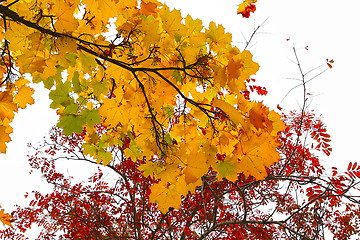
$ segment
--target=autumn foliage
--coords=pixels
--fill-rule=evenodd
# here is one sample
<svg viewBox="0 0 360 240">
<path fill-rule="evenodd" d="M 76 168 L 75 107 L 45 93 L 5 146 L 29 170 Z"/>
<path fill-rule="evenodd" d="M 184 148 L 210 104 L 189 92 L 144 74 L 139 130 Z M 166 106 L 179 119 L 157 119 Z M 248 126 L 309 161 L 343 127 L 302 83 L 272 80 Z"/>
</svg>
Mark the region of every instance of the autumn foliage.
<svg viewBox="0 0 360 240">
<path fill-rule="evenodd" d="M 304 106 L 300 112 L 279 113 L 251 99 L 250 92 L 266 95 L 266 88 L 252 84 L 259 67 L 248 50 L 241 50 L 232 43 L 232 36 L 221 26 L 212 22 L 205 28 L 200 20 L 187 15 L 184 19 L 178 10 L 173 10 L 156 0 L 16 0 L 0 2 L 0 27 L 1 49 L 0 70 L 4 76 L 0 84 L 0 152 L 5 153 L 12 129 L 9 124 L 19 109 L 33 103 L 32 90 L 24 75 L 30 72 L 32 83 L 41 83 L 50 90 L 51 108 L 56 109 L 61 118 L 50 134 L 50 142 L 46 142 L 30 159 L 31 167 L 39 170 L 54 187 L 52 193 L 33 192 L 29 207 L 20 207 L 10 215 L 0 212 L 0 220 L 11 227 L 0 232 L 2 239 L 21 239 L 33 223 L 41 227 L 40 239 L 271 239 L 277 237 L 307 239 L 321 238 L 327 228 L 340 238 L 355 232 L 358 210 L 357 199 L 350 194 L 356 187 L 360 169 L 353 163 L 345 174 L 339 174 L 335 168 L 328 176 L 314 152 L 318 151 L 328 155 L 332 151 L 324 123 Z M 104 165 L 86 182 L 76 183 L 55 168 L 59 158 Z M 239 4 L 238 13 L 247 18 L 256 10 L 255 0 L 247 0 Z M 110 171 L 114 175 L 110 182 L 102 177 L 104 171 Z M 340 207 L 345 207 L 347 211 L 339 212 Z M 306 136 L 312 139 L 310 147 Z"/>
<path fill-rule="evenodd" d="M 277 133 L 285 128 L 279 114 L 270 110 L 260 102 L 252 102 L 244 94 L 248 78 L 257 72 L 259 65 L 252 61 L 252 54 L 248 50 L 241 51 L 231 43 L 231 33 L 226 33 L 223 27 L 211 22 L 208 28 L 204 28 L 201 21 L 190 17 L 182 18 L 179 10 L 170 10 L 167 6 L 156 1 L 142 1 L 139 6 L 138 1 L 73 1 L 55 0 L 51 2 L 33 1 L 3 1 L 0 6 L 3 22 L 3 71 L 7 73 L 3 83 L 3 95 L 1 115 L 4 139 L 1 151 L 5 152 L 5 142 L 10 140 L 8 136 L 12 129 L 8 125 L 17 109 L 32 103 L 31 90 L 21 76 L 26 73 L 32 73 L 33 82 L 41 82 L 51 91 L 49 96 L 52 100 L 51 107 L 58 110 L 60 118 L 57 126 L 63 128 L 64 135 L 79 134 L 86 129 L 83 147 L 85 153 L 104 165 L 112 161 L 114 148 L 128 144 L 128 148 L 123 148 L 123 154 L 134 161 L 142 160 L 140 168 L 146 175 L 160 180 L 151 187 L 150 201 L 159 203 L 159 208 L 165 213 L 170 207 L 179 208 L 182 195 L 194 191 L 210 168 L 218 172 L 220 178 L 235 180 L 241 171 L 246 177 L 253 176 L 257 179 L 263 179 L 267 176 L 266 168 L 279 160 L 279 154 L 275 149 L 280 145 Z M 115 27 L 111 35 L 103 37 L 109 30 L 106 26 L 111 20 Z M 105 130 L 98 133 L 95 127 L 101 123 Z M 68 74 L 64 80 L 62 73 Z"/>
</svg>

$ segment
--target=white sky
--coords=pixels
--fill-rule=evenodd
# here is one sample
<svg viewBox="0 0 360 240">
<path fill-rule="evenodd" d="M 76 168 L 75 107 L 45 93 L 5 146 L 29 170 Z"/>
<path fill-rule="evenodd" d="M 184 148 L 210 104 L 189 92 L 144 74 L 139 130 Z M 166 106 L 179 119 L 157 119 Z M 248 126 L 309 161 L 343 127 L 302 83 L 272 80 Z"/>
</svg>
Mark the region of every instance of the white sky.
<svg viewBox="0 0 360 240">
<path fill-rule="evenodd" d="M 194 18 L 202 19 L 205 26 L 211 21 L 223 24 L 226 30 L 233 34 L 233 39 L 242 50 L 244 43 L 243 34 L 248 39 L 253 29 L 269 17 L 252 42 L 250 49 L 254 56 L 254 60 L 260 64 L 260 70 L 255 77 L 260 85 L 268 87 L 269 95 L 263 100 L 270 106 L 275 107 L 290 89 L 298 83 L 293 80 L 286 79 L 299 77 L 297 67 L 288 59 L 294 59 L 292 47 L 296 47 L 305 71 L 324 63 L 326 58 L 334 59 L 333 69 L 320 76 L 307 85 L 308 91 L 313 93 L 315 97 L 310 105 L 318 114 L 322 114 L 332 139 L 333 154 L 330 158 L 326 159 L 331 165 L 338 166 L 345 170 L 348 161 L 360 161 L 357 151 L 359 140 L 360 130 L 358 126 L 360 96 L 359 92 L 360 82 L 359 65 L 360 47 L 360 14 L 358 14 L 360 7 L 358 0 L 349 0 L 343 3 L 333 0 L 280 0 L 276 1 L 258 0 L 256 13 L 249 19 L 244 19 L 236 14 L 237 5 L 242 0 L 184 0 L 172 1 L 167 1 L 170 6 L 181 10 L 184 18 L 188 13 Z M 9 211 L 13 209 L 14 204 L 23 202 L 23 195 L 27 192 L 47 186 L 40 179 L 38 175 L 30 176 L 27 161 L 27 142 L 39 143 L 58 119 L 53 110 L 49 109 L 50 100 L 46 99 L 47 91 L 36 86 L 35 104 L 18 113 L 13 123 L 14 132 L 11 136 L 13 140 L 8 146 L 8 155 L 0 155 L 0 177 L 1 187 L 0 204 Z M 301 97 L 298 91 L 293 91 L 280 106 L 290 110 L 298 107 Z M 309 51 L 305 50 L 305 46 L 309 46 Z M 285 40 L 290 37 L 290 41 Z"/>
</svg>

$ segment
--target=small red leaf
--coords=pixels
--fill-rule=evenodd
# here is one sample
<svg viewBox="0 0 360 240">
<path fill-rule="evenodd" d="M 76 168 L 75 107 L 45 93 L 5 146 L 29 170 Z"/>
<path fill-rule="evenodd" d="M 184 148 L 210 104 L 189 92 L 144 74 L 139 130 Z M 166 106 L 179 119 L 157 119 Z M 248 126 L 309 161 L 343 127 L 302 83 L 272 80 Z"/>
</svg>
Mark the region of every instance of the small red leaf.
<svg viewBox="0 0 360 240">
<path fill-rule="evenodd" d="M 347 171 L 351 171 L 350 170 L 352 167 L 352 162 L 350 162 L 348 166 Z"/>
</svg>

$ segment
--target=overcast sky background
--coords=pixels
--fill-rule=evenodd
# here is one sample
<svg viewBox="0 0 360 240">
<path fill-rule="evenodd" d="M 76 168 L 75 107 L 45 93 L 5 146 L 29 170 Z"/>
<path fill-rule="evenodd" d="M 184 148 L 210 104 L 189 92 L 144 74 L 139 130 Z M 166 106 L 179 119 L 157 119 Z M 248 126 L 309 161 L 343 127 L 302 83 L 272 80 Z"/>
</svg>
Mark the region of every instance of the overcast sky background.
<svg viewBox="0 0 360 240">
<path fill-rule="evenodd" d="M 310 108 L 315 109 L 316 113 L 323 116 L 332 140 L 333 154 L 328 158 L 324 158 L 329 164 L 345 171 L 348 161 L 360 161 L 358 151 L 360 129 L 359 125 L 360 81 L 359 66 L 360 46 L 360 13 L 359 15 L 360 3 L 356 0 L 349 0 L 343 3 L 333 0 L 280 0 L 276 1 L 260 0 L 256 3 L 257 11 L 247 20 L 236 14 L 237 6 L 242 0 L 173 0 L 169 0 L 167 5 L 181 10 L 183 18 L 189 13 L 193 18 L 200 18 L 206 27 L 210 21 L 222 24 L 228 32 L 233 33 L 233 40 L 242 50 L 245 45 L 244 37 L 248 39 L 256 27 L 267 19 L 252 41 L 249 49 L 254 56 L 254 60 L 260 64 L 260 69 L 255 77 L 260 85 L 266 86 L 269 92 L 264 102 L 273 108 L 281 101 L 291 88 L 297 85 L 297 81 L 290 79 L 299 77 L 298 67 L 290 60 L 294 60 L 293 46 L 297 49 L 300 61 L 305 72 L 321 64 L 326 64 L 326 58 L 334 60 L 333 68 L 310 82 L 307 86 L 308 90 L 313 96 Z M 48 91 L 43 89 L 38 84 L 35 94 L 35 104 L 24 110 L 20 110 L 12 124 L 14 132 L 11 136 L 13 140 L 8 146 L 7 155 L 0 155 L 0 177 L 1 185 L 0 204 L 9 212 L 14 209 L 12 205 L 22 203 L 25 192 L 40 189 L 46 189 L 46 184 L 40 179 L 39 175 L 29 175 L 29 168 L 26 155 L 27 151 L 26 145 L 29 141 L 36 145 L 56 122 L 58 118 L 53 110 L 49 109 L 50 102 L 47 97 Z M 302 88 L 292 91 L 280 106 L 289 110 L 300 108 Z M 309 50 L 304 50 L 307 45 Z M 321 69 L 327 69 L 324 65 Z"/>
</svg>

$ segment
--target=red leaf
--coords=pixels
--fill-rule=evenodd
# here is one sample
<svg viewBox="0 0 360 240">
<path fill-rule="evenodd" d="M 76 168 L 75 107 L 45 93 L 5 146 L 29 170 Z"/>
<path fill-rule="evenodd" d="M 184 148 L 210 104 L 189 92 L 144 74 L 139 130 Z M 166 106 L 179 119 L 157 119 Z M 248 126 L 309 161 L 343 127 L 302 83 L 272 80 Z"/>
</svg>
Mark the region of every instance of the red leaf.
<svg viewBox="0 0 360 240">
<path fill-rule="evenodd" d="M 355 170 L 357 166 L 357 162 L 355 162 L 352 167 L 352 170 Z"/>
<path fill-rule="evenodd" d="M 352 167 L 352 162 L 350 162 L 348 166 L 347 171 L 351 171 L 350 170 Z"/>
</svg>

